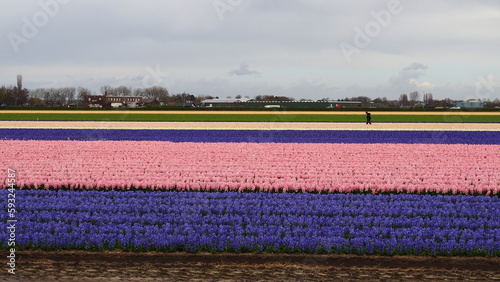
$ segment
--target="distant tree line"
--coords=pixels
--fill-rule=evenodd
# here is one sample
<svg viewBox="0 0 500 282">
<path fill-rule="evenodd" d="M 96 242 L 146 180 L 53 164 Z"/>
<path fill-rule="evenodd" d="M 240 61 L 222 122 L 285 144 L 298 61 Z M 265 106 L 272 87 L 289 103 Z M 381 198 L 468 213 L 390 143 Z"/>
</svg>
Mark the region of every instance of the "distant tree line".
<svg viewBox="0 0 500 282">
<path fill-rule="evenodd" d="M 28 100 L 28 96 L 29 92 L 26 88 L 23 88 L 22 76 L 18 74 L 17 79 L 17 86 L 0 86 L 0 105 L 9 106 L 20 106 L 25 105 Z"/>
<path fill-rule="evenodd" d="M 90 95 L 94 95 L 92 91 L 84 87 L 38 88 L 30 90 L 23 87 L 23 79 L 21 75 L 17 75 L 17 86 L 0 86 L 0 106 L 14 107 L 25 106 L 45 106 L 49 107 L 68 106 L 82 106 L 84 97 Z M 100 95 L 117 96 L 138 96 L 147 99 L 155 99 L 166 105 L 196 105 L 205 99 L 213 99 L 218 97 L 203 95 L 196 96 L 188 93 L 184 93 L 170 94 L 166 87 L 158 86 L 154 86 L 146 88 L 138 88 L 134 89 L 126 86 L 120 86 L 114 87 L 107 85 L 99 88 Z M 365 96 L 349 97 L 342 99 L 336 99 L 324 98 L 319 101 L 358 101 L 379 108 L 390 108 L 401 107 L 405 108 L 424 107 L 451 107 L 455 105 L 455 101 L 449 98 L 439 100 L 433 99 L 433 93 L 423 93 L 422 95 L 417 90 L 409 93 L 401 93 L 398 100 L 390 100 L 385 97 L 380 97 L 373 99 Z M 284 96 L 266 95 L 257 95 L 253 100 L 260 101 L 295 101 L 294 98 Z M 493 101 L 484 101 L 487 108 L 500 107 L 500 101 L 498 98 Z M 242 99 L 241 95 L 237 95 L 234 99 Z M 306 99 L 300 99 L 300 101 L 313 101 Z M 250 97 L 246 96 L 244 97 L 250 100 Z"/>
<path fill-rule="evenodd" d="M 284 96 L 265 95 L 257 95 L 255 98 L 256 101 L 279 101 L 284 102 L 289 101 L 293 101 L 296 99 Z"/>
<path fill-rule="evenodd" d="M 382 108 L 405 108 L 426 107 L 431 108 L 438 107 L 442 107 L 447 108 L 455 106 L 456 101 L 450 98 L 440 99 L 441 100 L 434 99 L 432 93 L 425 93 L 424 92 L 422 96 L 417 90 L 408 94 L 404 93 L 400 95 L 398 100 L 390 100 L 385 97 L 372 99 L 368 97 L 364 96 L 345 98 L 339 101 L 359 101 L 365 104 L 371 103 L 373 107 Z M 500 107 L 500 101 L 497 97 L 494 101 L 485 101 L 485 107 L 488 108 Z M 324 99 L 328 101 L 327 97 Z"/>
<path fill-rule="evenodd" d="M 198 102 L 206 98 L 203 96 L 195 97 L 193 94 L 185 93 L 170 94 L 168 90 L 164 87 L 158 86 L 154 86 L 146 88 L 140 88 L 134 89 L 130 87 L 124 86 L 113 87 L 109 86 L 102 86 L 100 90 L 101 95 L 107 94 L 109 96 L 131 96 L 142 97 L 146 99 L 155 99 L 167 105 L 197 104 Z"/>
<path fill-rule="evenodd" d="M 65 87 L 63 88 L 38 88 L 30 90 L 29 94 L 30 98 L 28 101 L 28 105 L 33 106 L 47 106 L 52 107 L 70 105 L 80 105 L 83 100 L 83 96 L 87 94 L 91 93 L 91 91 L 85 88 L 81 87 L 76 88 L 72 87 Z"/>
<path fill-rule="evenodd" d="M 0 105 L 7 106 L 45 106 L 49 107 L 72 106 L 82 106 L 84 97 L 89 95 L 93 95 L 92 91 L 83 87 L 43 88 L 38 88 L 30 90 L 23 89 L 22 95 L 18 94 L 17 87 L 12 86 L 10 87 L 2 86 L 0 89 Z M 116 87 L 104 86 L 99 89 L 101 95 L 107 94 L 109 96 L 139 96 L 148 99 L 155 99 L 166 104 L 198 103 L 196 102 L 205 98 L 197 97 L 188 93 L 182 93 L 171 95 L 165 87 L 153 86 L 154 87 L 133 89 L 131 87 L 121 86 Z"/>
</svg>

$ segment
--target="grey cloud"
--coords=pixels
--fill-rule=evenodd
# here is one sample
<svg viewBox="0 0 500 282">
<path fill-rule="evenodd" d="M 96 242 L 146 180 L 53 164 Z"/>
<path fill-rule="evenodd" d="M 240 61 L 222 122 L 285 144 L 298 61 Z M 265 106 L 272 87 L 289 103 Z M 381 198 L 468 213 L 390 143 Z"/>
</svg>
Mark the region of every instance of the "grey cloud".
<svg viewBox="0 0 500 282">
<path fill-rule="evenodd" d="M 228 74 L 241 76 L 245 75 L 249 75 L 260 74 L 258 71 L 250 70 L 248 64 L 242 63 L 238 69 L 234 69 L 229 72 L 230 73 Z"/>
<path fill-rule="evenodd" d="M 427 69 L 428 67 L 428 66 L 418 63 L 412 63 L 411 65 L 403 69 L 403 71 L 418 70 L 422 69 L 423 70 Z"/>
<path fill-rule="evenodd" d="M 52 1 L 16 1 L 0 0 L 0 4 L 9 2 L 9 9 L 0 10 L 2 21 L 0 32 L 5 40 L 0 41 L 0 85 L 15 83 L 15 76 L 19 73 L 23 75 L 26 85 L 48 84 L 52 87 L 73 85 L 99 89 L 101 85 L 127 84 L 133 87 L 140 87 L 148 66 L 160 65 L 172 73 L 172 77 L 181 81 L 206 81 L 226 79 L 230 82 L 211 85 L 211 92 L 232 92 L 221 96 L 234 95 L 239 86 L 230 86 L 236 78 L 245 78 L 247 93 L 251 96 L 274 91 L 297 98 L 312 96 L 316 98 L 355 96 L 359 94 L 396 96 L 403 92 L 415 90 L 411 81 L 420 80 L 424 77 L 444 93 L 459 93 L 456 88 L 450 88 L 447 83 L 470 82 L 479 76 L 491 74 L 499 76 L 497 63 L 499 59 L 497 28 L 499 24 L 500 1 L 492 0 L 467 1 L 463 0 L 423 1 L 400 0 L 404 10 L 393 18 L 358 56 L 359 60 L 348 65 L 338 46 L 339 41 L 353 42 L 356 26 L 364 30 L 367 23 L 374 21 L 371 11 L 377 12 L 387 8 L 388 0 L 361 1 L 319 0 L 260 0 L 242 1 L 226 12 L 223 22 L 219 18 L 211 0 L 190 1 L 174 0 L 164 1 L 100 0 L 71 1 L 66 5 L 61 5 L 58 11 L 35 35 L 19 46 L 19 54 L 15 54 L 7 37 L 11 31 L 23 37 L 24 17 L 33 23 L 33 16 L 44 11 L 38 3 L 47 3 Z M 204 88 L 188 84 L 179 89 L 170 80 L 166 80 L 167 88 L 177 91 L 203 94 Z M 306 86 L 297 88 L 296 81 L 318 78 L 322 87 Z M 233 63 L 248 62 L 257 70 L 245 64 L 238 66 Z M 257 91 L 263 83 L 267 83 L 267 88 Z M 220 0 L 225 3 L 238 3 L 240 1 Z M 431 71 L 423 62 L 432 62 Z M 72 79 L 64 79 L 68 75 L 73 75 Z M 350 85 L 359 86 L 351 90 Z"/>
<path fill-rule="evenodd" d="M 428 68 L 426 65 L 419 63 L 413 63 L 409 66 L 404 68 L 400 71 L 398 75 L 390 77 L 389 82 L 391 86 L 399 87 L 403 86 L 408 86 L 412 80 L 418 79 L 424 72 L 422 72 Z"/>
</svg>

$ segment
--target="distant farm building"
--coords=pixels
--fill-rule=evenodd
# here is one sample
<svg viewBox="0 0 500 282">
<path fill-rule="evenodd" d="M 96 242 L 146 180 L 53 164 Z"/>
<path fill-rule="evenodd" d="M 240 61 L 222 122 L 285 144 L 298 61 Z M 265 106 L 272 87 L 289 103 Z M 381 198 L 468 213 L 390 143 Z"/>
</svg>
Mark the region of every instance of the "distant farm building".
<svg viewBox="0 0 500 282">
<path fill-rule="evenodd" d="M 212 107 L 241 108 L 308 108 L 327 109 L 344 108 L 362 107 L 367 106 L 358 101 L 259 101 L 248 99 L 206 99 L 201 102 L 202 107 Z"/>
<path fill-rule="evenodd" d="M 118 107 L 122 107 L 135 108 L 143 105 L 143 98 L 138 96 L 105 96 L 104 103 L 105 106 Z"/>
<path fill-rule="evenodd" d="M 143 99 L 143 105 L 146 106 L 150 105 L 151 106 L 158 106 L 162 103 L 156 99 L 152 98 L 153 99 Z"/>
<path fill-rule="evenodd" d="M 470 101 L 462 102 L 456 102 L 456 106 L 462 108 L 484 108 L 485 105 L 484 102 L 478 101 L 474 101 L 468 100 Z"/>
<path fill-rule="evenodd" d="M 104 96 L 100 95 L 85 95 L 84 98 L 84 106 L 87 107 L 103 107 L 104 101 Z"/>
<path fill-rule="evenodd" d="M 84 106 L 87 107 L 99 107 L 97 108 L 106 107 L 120 108 L 122 107 L 133 108 L 142 107 L 147 105 L 151 105 L 153 106 L 161 104 L 157 99 L 145 99 L 139 96 L 118 96 L 96 95 L 86 95 L 84 98 Z"/>
<path fill-rule="evenodd" d="M 239 99 L 220 99 L 217 98 L 213 99 L 206 99 L 202 101 L 201 102 L 202 107 L 244 107 L 244 103 L 248 102 L 250 99 L 245 98 Z"/>
</svg>

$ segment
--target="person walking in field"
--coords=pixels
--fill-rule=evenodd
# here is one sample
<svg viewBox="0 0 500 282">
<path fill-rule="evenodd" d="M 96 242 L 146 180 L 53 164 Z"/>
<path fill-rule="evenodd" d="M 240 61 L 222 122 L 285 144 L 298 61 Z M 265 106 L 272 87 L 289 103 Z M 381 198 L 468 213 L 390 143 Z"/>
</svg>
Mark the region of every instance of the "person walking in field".
<svg viewBox="0 0 500 282">
<path fill-rule="evenodd" d="M 371 113 L 370 113 L 366 111 L 366 124 L 370 124 L 371 126 Z"/>
</svg>

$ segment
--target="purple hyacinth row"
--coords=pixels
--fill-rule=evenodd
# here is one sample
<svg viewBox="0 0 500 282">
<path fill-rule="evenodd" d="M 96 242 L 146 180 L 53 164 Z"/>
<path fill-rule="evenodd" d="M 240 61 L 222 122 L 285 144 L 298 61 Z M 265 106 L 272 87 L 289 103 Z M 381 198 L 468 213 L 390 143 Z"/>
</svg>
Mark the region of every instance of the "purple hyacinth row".
<svg viewBox="0 0 500 282">
<path fill-rule="evenodd" d="M 16 243 L 20 249 L 39 248 L 49 250 L 69 249 L 153 251 L 266 252 L 346 253 L 370 254 L 467 255 L 500 256 L 500 198 L 485 196 L 443 196 L 396 194 L 389 195 L 327 194 L 245 193 L 226 192 L 222 193 L 163 192 L 71 191 L 19 190 L 16 197 L 17 207 Z M 7 238 L 7 229 L 0 230 L 0 236 Z M 7 220 L 5 211 L 2 215 L 3 222 Z M 1 190 L 2 196 L 6 198 L 6 190 Z"/>
<path fill-rule="evenodd" d="M 93 141 L 97 140 L 132 141 L 161 141 L 184 142 L 240 142 L 263 143 L 401 143 L 412 144 L 416 143 L 427 144 L 500 144 L 500 131 L 394 131 L 326 130 L 158 130 L 144 129 L 140 130 L 124 129 L 0 129 L 0 139 L 15 140 L 86 140 Z"/>
</svg>

